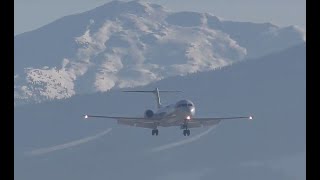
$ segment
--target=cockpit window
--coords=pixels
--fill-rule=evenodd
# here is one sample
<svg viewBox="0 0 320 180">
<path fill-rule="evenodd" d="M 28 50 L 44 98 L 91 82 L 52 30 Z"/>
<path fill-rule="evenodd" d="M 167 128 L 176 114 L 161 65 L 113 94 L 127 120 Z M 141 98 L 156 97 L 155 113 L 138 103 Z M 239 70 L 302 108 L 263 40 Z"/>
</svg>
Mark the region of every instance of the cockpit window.
<svg viewBox="0 0 320 180">
<path fill-rule="evenodd" d="M 182 104 L 182 107 L 187 107 L 187 104 Z"/>
<path fill-rule="evenodd" d="M 192 104 L 180 104 L 176 107 L 185 107 L 192 106 Z"/>
</svg>

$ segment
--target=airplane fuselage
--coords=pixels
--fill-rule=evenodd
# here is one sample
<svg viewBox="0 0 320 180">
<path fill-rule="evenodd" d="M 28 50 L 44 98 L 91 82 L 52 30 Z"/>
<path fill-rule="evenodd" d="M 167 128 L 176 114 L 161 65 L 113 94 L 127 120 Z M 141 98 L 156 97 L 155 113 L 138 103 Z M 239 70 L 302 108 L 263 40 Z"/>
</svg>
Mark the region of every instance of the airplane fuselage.
<svg viewBox="0 0 320 180">
<path fill-rule="evenodd" d="M 159 126 L 166 126 L 167 123 L 172 123 L 174 122 L 181 123 L 186 120 L 191 120 L 192 118 L 195 114 L 195 107 L 193 102 L 189 100 L 181 100 L 177 102 L 177 103 L 161 107 L 155 112 L 152 118 L 157 119 L 161 119 Z"/>
</svg>

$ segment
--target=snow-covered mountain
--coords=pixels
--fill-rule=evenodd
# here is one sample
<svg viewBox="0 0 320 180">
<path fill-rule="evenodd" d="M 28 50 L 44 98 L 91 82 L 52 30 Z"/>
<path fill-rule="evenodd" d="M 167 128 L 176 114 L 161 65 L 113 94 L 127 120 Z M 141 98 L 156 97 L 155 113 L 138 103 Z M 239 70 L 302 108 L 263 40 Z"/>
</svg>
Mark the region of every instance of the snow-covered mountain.
<svg viewBox="0 0 320 180">
<path fill-rule="evenodd" d="M 14 36 L 14 92 L 15 104 L 31 102 L 40 102 L 47 100 L 68 98 L 74 95 L 108 91 L 112 88 L 121 88 L 145 85 L 168 77 L 211 70 L 222 67 L 247 58 L 257 57 L 281 50 L 304 41 L 304 34 L 297 28 L 293 26 L 283 28 L 267 23 L 234 22 L 222 20 L 212 14 L 192 12 L 172 12 L 159 5 L 137 1 L 126 2 L 118 1 L 113 1 L 102 6 L 86 12 L 64 17 L 36 30 Z"/>
<path fill-rule="evenodd" d="M 40 104 L 21 106 L 15 108 L 14 138 L 15 154 L 14 171 L 16 180 L 41 179 L 75 179 L 79 180 L 96 179 L 167 179 L 199 179 L 204 180 L 218 179 L 223 180 L 236 179 L 243 180 L 252 179 L 269 180 L 306 179 L 306 47 L 304 43 L 281 52 L 272 54 L 256 59 L 234 64 L 215 71 L 200 72 L 184 76 L 170 77 L 136 89 L 151 89 L 155 87 L 171 90 L 182 90 L 184 93 L 163 95 L 161 100 L 164 104 L 186 97 L 195 103 L 197 116 L 226 116 L 254 114 L 255 120 L 224 121 L 209 133 L 199 137 L 206 129 L 192 129 L 190 137 L 183 137 L 180 128 L 161 128 L 159 137 L 151 136 L 150 129 L 135 128 L 117 125 L 114 120 L 97 119 L 88 121 L 80 117 L 85 113 L 128 116 L 133 115 L 142 116 L 145 109 L 155 107 L 154 99 L 151 95 L 127 94 L 114 90 L 108 92 L 74 96 L 65 100 L 57 100 Z"/>
</svg>

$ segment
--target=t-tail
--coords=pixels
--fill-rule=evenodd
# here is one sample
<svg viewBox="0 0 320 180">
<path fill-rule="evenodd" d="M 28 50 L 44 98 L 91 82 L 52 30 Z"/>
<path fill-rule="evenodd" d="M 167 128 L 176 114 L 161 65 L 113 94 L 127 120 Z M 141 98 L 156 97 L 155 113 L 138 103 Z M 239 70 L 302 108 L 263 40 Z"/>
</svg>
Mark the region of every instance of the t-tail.
<svg viewBox="0 0 320 180">
<path fill-rule="evenodd" d="M 133 91 L 127 90 L 129 91 L 122 91 L 125 92 L 133 92 L 148 93 L 152 93 L 154 94 L 156 98 L 157 108 L 161 108 L 160 92 L 163 93 L 179 92 L 182 92 L 180 91 L 172 91 L 164 90 L 160 90 L 157 88 L 154 89 L 156 90 L 149 91 L 143 90 Z"/>
</svg>

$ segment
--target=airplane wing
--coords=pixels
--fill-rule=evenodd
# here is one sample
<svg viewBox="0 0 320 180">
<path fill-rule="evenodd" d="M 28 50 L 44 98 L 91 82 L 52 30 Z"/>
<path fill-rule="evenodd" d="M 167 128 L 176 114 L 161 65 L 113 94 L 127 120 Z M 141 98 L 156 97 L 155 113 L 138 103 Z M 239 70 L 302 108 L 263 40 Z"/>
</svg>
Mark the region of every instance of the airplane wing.
<svg viewBox="0 0 320 180">
<path fill-rule="evenodd" d="M 157 123 L 160 119 L 151 118 L 137 117 L 127 117 L 113 116 L 109 116 L 91 115 L 84 115 L 85 120 L 86 119 L 91 118 L 99 118 L 112 119 L 116 119 L 118 123 L 119 124 L 120 124 L 137 127 L 147 128 L 154 129 L 155 127 L 155 123 Z"/>
<path fill-rule="evenodd" d="M 217 124 L 223 120 L 227 120 L 242 119 L 248 119 L 252 120 L 253 118 L 252 116 L 249 116 L 245 117 L 226 117 L 210 118 L 192 118 L 192 120 L 188 122 L 188 128 L 193 128 L 207 126 L 212 126 Z"/>
</svg>

